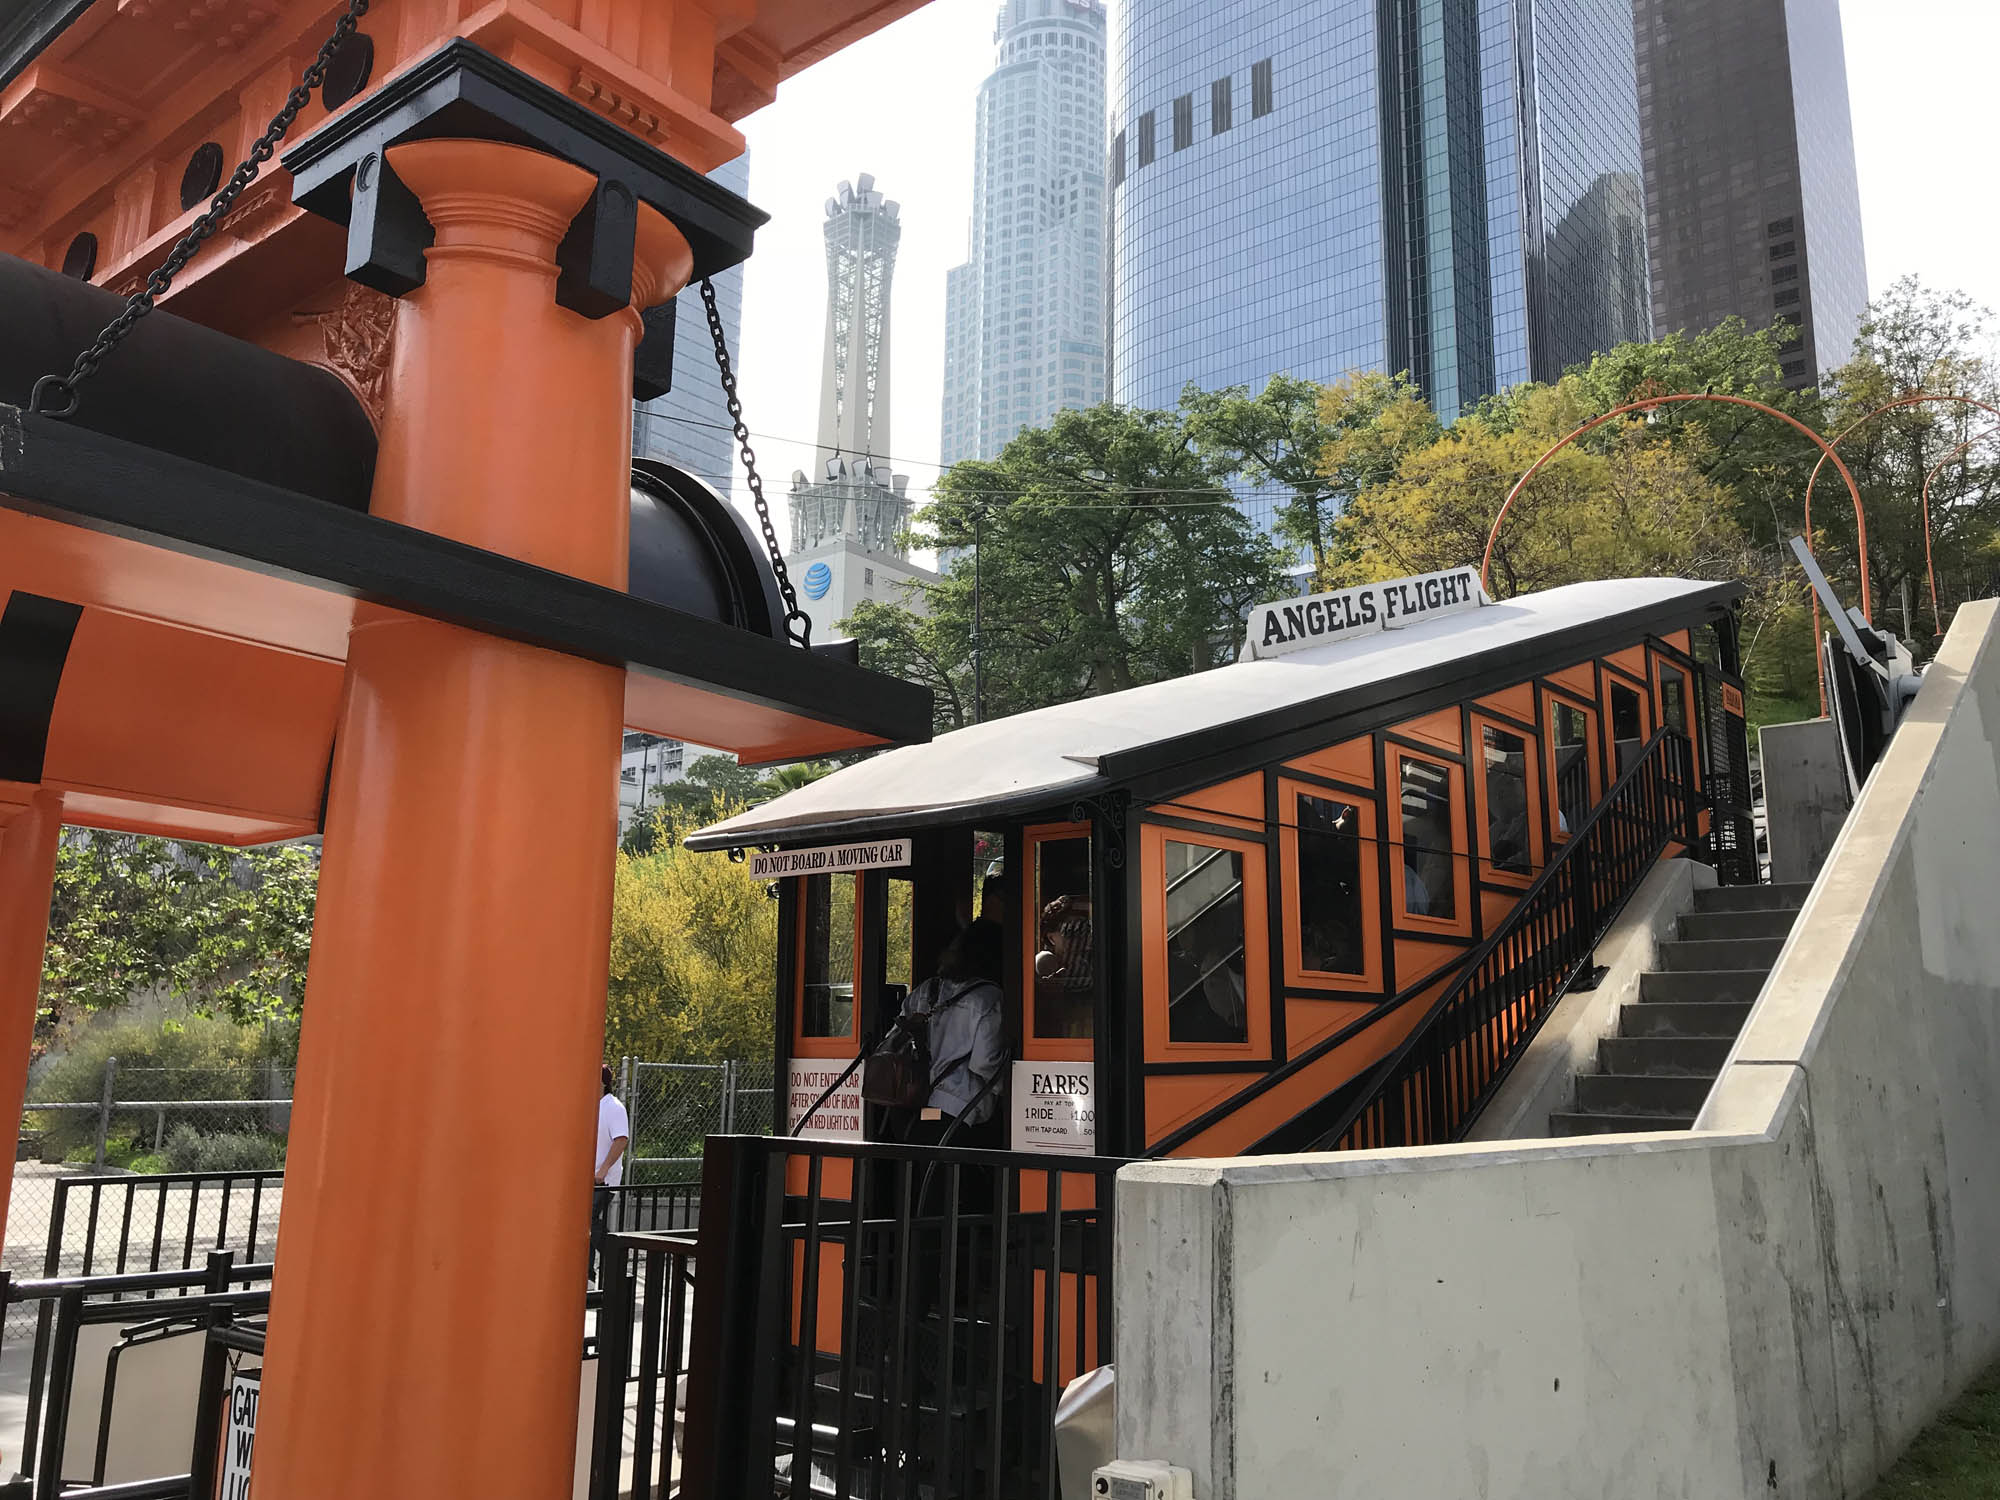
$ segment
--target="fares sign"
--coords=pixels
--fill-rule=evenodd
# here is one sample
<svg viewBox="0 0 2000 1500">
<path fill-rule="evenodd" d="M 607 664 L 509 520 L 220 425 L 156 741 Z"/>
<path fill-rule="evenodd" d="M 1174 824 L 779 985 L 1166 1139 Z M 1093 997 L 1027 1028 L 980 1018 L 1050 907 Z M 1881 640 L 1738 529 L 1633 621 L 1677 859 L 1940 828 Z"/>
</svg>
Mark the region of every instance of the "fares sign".
<svg viewBox="0 0 2000 1500">
<path fill-rule="evenodd" d="M 1402 627 L 1439 616 L 1469 611 L 1489 602 L 1483 591 L 1476 568 L 1465 567 L 1438 573 L 1365 585 L 1257 607 L 1250 615 L 1244 659 L 1262 659 Z"/>
<path fill-rule="evenodd" d="M 1015 1061 L 1012 1066 L 1011 1091 L 1013 1114 L 1010 1146 L 1016 1151 L 1090 1156 L 1095 1150 L 1094 1064 L 1087 1062 Z"/>
</svg>

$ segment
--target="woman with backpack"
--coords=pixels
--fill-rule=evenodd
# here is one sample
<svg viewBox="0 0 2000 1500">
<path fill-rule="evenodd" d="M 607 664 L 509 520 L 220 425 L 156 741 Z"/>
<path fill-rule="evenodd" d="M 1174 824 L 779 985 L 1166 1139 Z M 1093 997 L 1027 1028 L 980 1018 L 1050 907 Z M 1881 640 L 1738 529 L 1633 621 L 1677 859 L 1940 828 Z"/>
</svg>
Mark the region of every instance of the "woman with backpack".
<svg viewBox="0 0 2000 1500">
<path fill-rule="evenodd" d="M 999 1108 L 1007 1058 L 1001 982 L 1005 938 L 1000 923 L 976 919 L 961 930 L 940 955 L 937 975 L 913 988 L 901 1012 L 909 1026 L 927 1031 L 930 1078 L 929 1094 L 904 1125 L 901 1139 L 910 1144 L 949 1144 L 955 1147 L 1004 1149 Z"/>
</svg>

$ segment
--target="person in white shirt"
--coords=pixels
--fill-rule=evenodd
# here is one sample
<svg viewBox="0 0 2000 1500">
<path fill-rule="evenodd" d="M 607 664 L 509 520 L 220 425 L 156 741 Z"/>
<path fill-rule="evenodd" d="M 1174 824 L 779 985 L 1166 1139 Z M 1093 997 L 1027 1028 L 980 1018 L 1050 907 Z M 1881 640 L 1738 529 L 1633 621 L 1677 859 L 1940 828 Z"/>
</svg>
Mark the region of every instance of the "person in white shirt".
<svg viewBox="0 0 2000 1500">
<path fill-rule="evenodd" d="M 617 1188 L 622 1182 L 624 1156 L 630 1137 L 629 1115 L 624 1105 L 615 1095 L 613 1070 L 606 1064 L 601 1070 L 602 1090 L 598 1111 L 595 1182 L 600 1185 Z"/>
<path fill-rule="evenodd" d="M 622 1182 L 625 1153 L 630 1142 L 631 1127 L 627 1110 L 613 1092 L 614 1080 L 613 1071 L 607 1063 L 601 1070 L 602 1091 L 598 1108 L 595 1159 L 595 1185 L 590 1240 L 591 1281 L 599 1280 L 599 1263 L 612 1194 L 607 1189 L 618 1187 Z"/>
</svg>

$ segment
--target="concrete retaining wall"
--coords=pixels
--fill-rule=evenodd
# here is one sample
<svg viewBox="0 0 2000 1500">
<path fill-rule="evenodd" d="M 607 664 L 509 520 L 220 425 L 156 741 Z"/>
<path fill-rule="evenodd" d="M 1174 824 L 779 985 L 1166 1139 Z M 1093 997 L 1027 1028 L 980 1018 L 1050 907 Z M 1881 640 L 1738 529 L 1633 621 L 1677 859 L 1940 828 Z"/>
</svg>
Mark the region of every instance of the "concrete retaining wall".
<svg viewBox="0 0 2000 1500">
<path fill-rule="evenodd" d="M 1964 607 L 1887 759 L 1869 782 L 1694 1132 L 1129 1167 L 1118 1184 L 1119 1453 L 1191 1467 L 1199 1500 L 1329 1497 L 1820 1500 L 1859 1495 L 1929 1418 L 2000 1352 L 2000 605 Z"/>
</svg>

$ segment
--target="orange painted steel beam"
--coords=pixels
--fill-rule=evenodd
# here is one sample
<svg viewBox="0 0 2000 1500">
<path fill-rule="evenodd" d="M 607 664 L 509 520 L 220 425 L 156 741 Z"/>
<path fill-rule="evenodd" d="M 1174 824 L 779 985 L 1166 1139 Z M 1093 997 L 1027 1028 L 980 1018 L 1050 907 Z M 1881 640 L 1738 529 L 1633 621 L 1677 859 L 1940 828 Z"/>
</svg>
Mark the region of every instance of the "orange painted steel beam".
<svg viewBox="0 0 2000 1500">
<path fill-rule="evenodd" d="M 385 1493 L 535 1500 L 570 1492 L 574 1469 L 597 1076 L 601 1056 L 617 817 L 613 782 L 625 689 L 620 669 L 450 625 L 366 607 L 357 609 L 330 789 L 288 1175 L 297 1185 L 280 1232 L 256 1462 L 259 1495 L 357 1500 Z M 671 298 L 693 263 L 686 239 L 652 208 L 640 207 L 632 307 L 595 322 L 556 305 L 556 245 L 596 184 L 590 173 L 534 151 L 485 141 L 433 140 L 391 147 L 387 158 L 436 228 L 425 282 L 400 303 L 396 389 L 385 420 L 370 506 L 372 513 L 613 587 L 627 582 L 631 368 L 642 308 Z"/>
<path fill-rule="evenodd" d="M 1829 457 L 1840 463 L 1834 452 L 1839 445 L 1861 428 L 1889 412 L 1916 405 L 1937 403 L 1970 405 L 2000 417 L 2000 409 L 1968 397 L 1946 394 L 1917 393 L 1905 396 L 1876 408 L 1853 421 L 1834 436 L 1828 449 L 1810 475 L 1804 501 L 1804 526 L 1809 545 L 1812 537 L 1811 514 L 1813 498 L 1820 473 Z M 1860 548 L 1860 567 L 1864 615 L 1873 620 L 1867 605 L 1869 584 L 1864 532 Z M 1822 716 L 1828 711 L 1824 664 L 1815 645 L 1815 656 Z M 1816 643 L 1821 632 L 1817 593 L 1810 600 L 1814 639 Z M 1926 552 L 1928 565 L 1929 549 L 1928 528 L 1926 524 Z M 1857 495 L 1857 519 L 1860 515 Z M 1842 474 L 1848 473 L 1842 463 Z"/>
<path fill-rule="evenodd" d="M 2000 427 L 1994 427 L 1982 431 L 1959 445 L 1926 474 L 1921 493 L 1921 511 L 1925 545 L 1926 572 L 1935 634 L 1942 637 L 1941 615 L 1933 563 L 1932 530 L 1930 519 L 1929 500 L 1933 482 L 1942 470 L 1966 454 L 1981 441 L 2000 435 Z"/>
<path fill-rule="evenodd" d="M 0 829 L 0 1144 L 9 1163 L 16 1157 L 50 913 L 52 886 L 63 808 L 61 795 L 40 789 Z M 0 1202 L 0 1237 L 4 1235 L 12 1190 Z"/>
<path fill-rule="evenodd" d="M 1872 614 L 1866 566 L 1866 534 L 1860 494 L 1854 478 L 1826 438 L 1804 422 L 1772 406 L 1747 397 L 1713 393 L 1682 393 L 1650 397 L 1622 405 L 1576 428 L 1541 455 L 1511 489 L 1491 527 L 1481 567 L 1481 580 L 1490 595 L 1490 566 L 1501 523 L 1524 488 L 1549 462 L 1576 440 L 1617 417 L 1669 405 L 1693 402 L 1712 402 L 1742 406 L 1773 416 L 1804 434 L 1822 450 L 1822 464 L 1831 459 L 1845 480 L 1853 503 L 1862 557 L 1862 608 L 1865 617 Z"/>
</svg>

